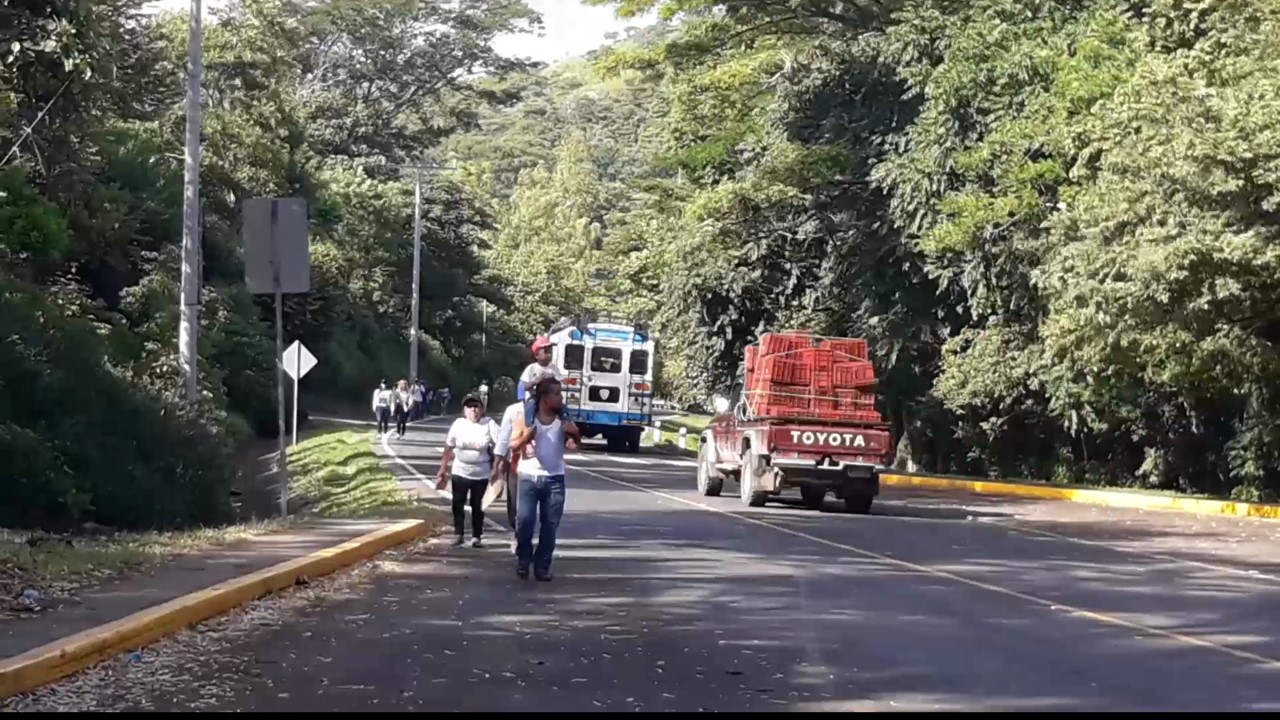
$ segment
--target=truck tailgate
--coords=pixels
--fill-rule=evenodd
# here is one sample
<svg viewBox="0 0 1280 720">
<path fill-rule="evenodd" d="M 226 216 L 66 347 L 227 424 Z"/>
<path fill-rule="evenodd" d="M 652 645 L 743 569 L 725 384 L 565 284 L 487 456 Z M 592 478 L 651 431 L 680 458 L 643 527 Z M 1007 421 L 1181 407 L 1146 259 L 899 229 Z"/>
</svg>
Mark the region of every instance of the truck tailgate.
<svg viewBox="0 0 1280 720">
<path fill-rule="evenodd" d="M 780 424 L 771 426 L 769 430 L 768 443 L 770 454 L 781 457 L 802 457 L 816 459 L 826 456 L 851 461 L 886 464 L 892 452 L 890 435 L 886 430 L 871 426 L 837 426 L 815 423 L 811 424 Z"/>
</svg>

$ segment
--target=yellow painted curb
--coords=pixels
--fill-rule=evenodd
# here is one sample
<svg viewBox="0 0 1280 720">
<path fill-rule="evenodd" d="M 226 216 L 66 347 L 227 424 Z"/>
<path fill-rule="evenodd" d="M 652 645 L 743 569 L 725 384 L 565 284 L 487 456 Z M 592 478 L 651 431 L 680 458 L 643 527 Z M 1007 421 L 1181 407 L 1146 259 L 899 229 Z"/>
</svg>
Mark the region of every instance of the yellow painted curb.
<svg viewBox="0 0 1280 720">
<path fill-rule="evenodd" d="M 366 534 L 346 542 L 221 583 L 210 588 L 177 598 L 99 627 L 93 628 L 0 661 L 0 699 L 35 689 L 122 652 L 144 646 L 163 637 L 269 594 L 291 586 L 300 578 L 322 576 L 375 555 L 382 551 L 424 535 L 429 527 L 424 520 L 407 520 Z"/>
<path fill-rule="evenodd" d="M 1109 490 L 952 478 L 890 474 L 881 474 L 881 483 L 888 486 L 967 491 L 975 494 L 1002 495 L 1042 499 L 1061 500 L 1113 507 L 1150 510 L 1170 510 L 1200 514 L 1280 519 L 1280 505 L 1241 502 L 1128 492 L 1120 490 Z"/>
</svg>

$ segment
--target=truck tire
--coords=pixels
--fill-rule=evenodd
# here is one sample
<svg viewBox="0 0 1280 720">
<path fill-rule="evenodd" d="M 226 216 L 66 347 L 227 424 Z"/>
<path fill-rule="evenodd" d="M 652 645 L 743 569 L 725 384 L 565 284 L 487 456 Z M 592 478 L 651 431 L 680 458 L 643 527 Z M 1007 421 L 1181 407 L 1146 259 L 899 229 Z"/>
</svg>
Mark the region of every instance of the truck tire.
<svg viewBox="0 0 1280 720">
<path fill-rule="evenodd" d="M 625 440 L 625 451 L 629 454 L 638 454 L 640 450 L 643 428 L 628 428 Z"/>
<path fill-rule="evenodd" d="M 856 514 L 863 515 L 868 514 L 873 503 L 874 497 L 870 495 L 856 495 L 844 497 L 844 501 L 846 511 L 852 514 Z"/>
<path fill-rule="evenodd" d="M 742 467 L 739 475 L 740 497 L 743 503 L 750 507 L 760 507 L 766 504 L 768 493 L 758 490 L 758 476 L 764 469 L 759 455 L 748 449 L 744 457 Z"/>
<path fill-rule="evenodd" d="M 710 448 L 708 443 L 703 443 L 699 451 L 697 479 L 697 486 L 700 494 L 709 497 L 720 497 L 723 487 L 723 477 L 719 475 L 710 457 Z"/>
<path fill-rule="evenodd" d="M 614 434 L 606 432 L 604 435 L 606 442 L 606 450 L 611 453 L 622 452 L 624 448 L 624 444 L 621 438 Z"/>
<path fill-rule="evenodd" d="M 821 509 L 824 505 L 825 498 L 827 493 L 827 487 L 819 485 L 810 485 L 806 484 L 800 486 L 802 500 L 805 506 L 811 509 Z"/>
</svg>

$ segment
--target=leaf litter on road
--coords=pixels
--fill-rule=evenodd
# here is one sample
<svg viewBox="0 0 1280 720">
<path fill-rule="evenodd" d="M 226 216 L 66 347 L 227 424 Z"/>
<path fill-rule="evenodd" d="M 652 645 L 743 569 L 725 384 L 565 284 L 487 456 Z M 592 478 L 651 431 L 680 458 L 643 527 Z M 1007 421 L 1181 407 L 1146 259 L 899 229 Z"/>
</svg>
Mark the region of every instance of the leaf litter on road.
<svg viewBox="0 0 1280 720">
<path fill-rule="evenodd" d="M 270 682 L 246 666 L 277 660 L 243 657 L 243 646 L 255 636 L 299 619 L 307 610 L 350 592 L 379 571 L 384 560 L 379 558 L 264 598 L 138 650 L 116 656 L 36 691 L 0 701 L 0 711 L 70 712 L 152 710 L 212 710 L 229 704 L 247 684 Z M 391 560 L 416 551 L 420 542 L 388 552 L 384 557 Z"/>
</svg>

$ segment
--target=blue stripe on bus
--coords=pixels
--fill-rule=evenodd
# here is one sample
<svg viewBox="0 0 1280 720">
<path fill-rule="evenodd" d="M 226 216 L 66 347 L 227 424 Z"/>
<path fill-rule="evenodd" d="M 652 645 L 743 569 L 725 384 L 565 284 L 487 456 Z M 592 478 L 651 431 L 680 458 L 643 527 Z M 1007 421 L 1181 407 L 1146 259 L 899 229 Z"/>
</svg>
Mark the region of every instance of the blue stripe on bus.
<svg viewBox="0 0 1280 720">
<path fill-rule="evenodd" d="M 579 422 L 600 425 L 609 425 L 642 424 L 650 419 L 648 415 L 643 413 L 627 413 L 592 410 L 585 410 L 570 408 L 568 412 L 570 419 Z"/>
</svg>

